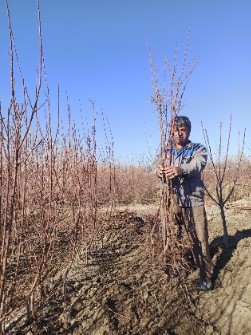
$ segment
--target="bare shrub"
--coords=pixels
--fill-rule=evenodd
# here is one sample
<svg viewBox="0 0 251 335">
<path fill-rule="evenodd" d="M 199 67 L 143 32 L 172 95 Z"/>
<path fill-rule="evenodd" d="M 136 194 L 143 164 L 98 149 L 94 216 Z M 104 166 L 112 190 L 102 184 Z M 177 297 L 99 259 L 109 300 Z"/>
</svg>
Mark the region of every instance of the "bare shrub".
<svg viewBox="0 0 251 335">
<path fill-rule="evenodd" d="M 102 202 L 109 210 L 102 213 L 102 217 L 109 215 L 111 200 L 114 201 L 114 182 L 113 149 L 108 137 L 106 143 L 108 155 L 102 158 L 108 168 L 106 180 L 108 192 L 105 197 L 98 187 L 99 176 L 96 134 L 96 123 L 97 113 L 92 102 L 92 113 L 91 126 L 82 125 L 88 129 L 80 129 L 72 119 L 68 96 L 66 96 L 66 110 L 68 114 L 68 124 L 65 131 L 61 118 L 60 91 L 58 87 L 57 115 L 58 123 L 54 128 L 51 121 L 51 98 L 46 76 L 42 43 L 39 1 L 37 6 L 40 47 L 40 62 L 35 96 L 33 100 L 28 92 L 17 54 L 11 24 L 8 2 L 6 2 L 7 15 L 9 20 L 11 100 L 8 107 L 0 109 L 0 180 L 1 184 L 0 207 L 0 318 L 2 334 L 9 326 L 9 317 L 14 309 L 26 305 L 27 320 L 35 316 L 36 308 L 43 303 L 44 299 L 50 292 L 49 278 L 53 278 L 60 269 L 69 269 L 72 261 L 76 256 L 84 259 L 88 251 L 95 247 L 96 237 L 104 229 L 99 220 L 98 203 Z M 22 89 L 21 102 L 19 88 L 17 84 L 20 80 Z M 42 94 L 42 87 L 46 94 Z"/>
<path fill-rule="evenodd" d="M 152 171 L 151 167 L 138 166 L 130 165 L 123 165 L 119 164 L 121 165 L 117 165 L 117 174 L 116 172 L 117 184 L 118 200 L 120 204 L 130 204 L 134 203 L 147 204 L 151 203 L 156 202 L 158 184 L 155 176 Z"/>
</svg>

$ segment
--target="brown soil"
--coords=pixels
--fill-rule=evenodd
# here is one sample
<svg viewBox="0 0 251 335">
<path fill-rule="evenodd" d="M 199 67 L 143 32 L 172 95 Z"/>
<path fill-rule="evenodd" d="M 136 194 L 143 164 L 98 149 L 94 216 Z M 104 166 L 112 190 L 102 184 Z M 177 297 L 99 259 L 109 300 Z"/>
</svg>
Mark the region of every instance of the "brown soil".
<svg viewBox="0 0 251 335">
<path fill-rule="evenodd" d="M 231 204 L 226 211 L 229 231 L 229 248 L 225 252 L 222 247 L 222 232 L 220 216 L 216 207 L 207 207 L 209 224 L 210 248 L 215 265 L 214 284 L 214 290 L 207 292 L 198 292 L 193 290 L 194 284 L 198 277 L 198 272 L 194 271 L 186 279 L 186 286 L 176 279 L 170 281 L 157 260 L 150 257 L 149 243 L 147 239 L 150 230 L 149 215 L 149 207 L 141 208 L 137 207 L 121 211 L 116 218 L 116 226 L 107 231 L 103 239 L 103 247 L 99 247 L 88 256 L 88 266 L 83 260 L 79 259 L 73 264 L 68 272 L 57 277 L 52 285 L 51 294 L 41 308 L 33 321 L 29 324 L 25 323 L 17 329 L 10 330 L 8 334 L 75 334 L 101 335 L 110 334 L 142 334 L 197 335 L 210 334 L 233 335 L 246 335 L 251 334 L 251 256 L 251 198 Z M 59 283 L 64 277 L 65 282 L 64 290 Z"/>
</svg>

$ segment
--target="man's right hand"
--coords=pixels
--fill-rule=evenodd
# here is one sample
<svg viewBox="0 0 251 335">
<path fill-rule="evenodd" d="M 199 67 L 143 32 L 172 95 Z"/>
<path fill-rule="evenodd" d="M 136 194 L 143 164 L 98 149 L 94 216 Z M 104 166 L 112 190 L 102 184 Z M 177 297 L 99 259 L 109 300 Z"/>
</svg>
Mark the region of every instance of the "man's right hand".
<svg viewBox="0 0 251 335">
<path fill-rule="evenodd" d="M 173 179 L 175 177 L 179 176 L 180 172 L 180 169 L 178 167 L 174 167 L 159 165 L 156 172 L 158 177 L 161 178 Z"/>
</svg>

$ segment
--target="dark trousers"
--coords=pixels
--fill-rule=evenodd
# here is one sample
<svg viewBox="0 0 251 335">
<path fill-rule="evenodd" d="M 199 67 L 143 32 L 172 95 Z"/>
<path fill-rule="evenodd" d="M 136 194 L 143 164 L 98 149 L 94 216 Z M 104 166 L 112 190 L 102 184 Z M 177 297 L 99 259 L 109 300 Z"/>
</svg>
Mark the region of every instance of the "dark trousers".
<svg viewBox="0 0 251 335">
<path fill-rule="evenodd" d="M 186 231 L 189 242 L 193 256 L 195 264 L 200 270 L 200 276 L 203 280 L 207 279 L 211 279 L 213 272 L 213 265 L 210 254 L 208 240 L 208 229 L 205 209 L 203 205 L 193 207 L 189 208 L 185 208 L 179 207 L 175 212 L 174 216 L 179 228 L 179 235 L 183 234 L 183 230 Z"/>
</svg>

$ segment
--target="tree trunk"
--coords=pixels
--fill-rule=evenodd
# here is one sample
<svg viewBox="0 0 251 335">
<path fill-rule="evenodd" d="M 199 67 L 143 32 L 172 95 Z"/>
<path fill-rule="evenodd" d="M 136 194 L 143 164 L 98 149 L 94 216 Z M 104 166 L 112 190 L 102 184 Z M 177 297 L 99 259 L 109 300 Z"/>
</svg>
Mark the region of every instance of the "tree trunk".
<svg viewBox="0 0 251 335">
<path fill-rule="evenodd" d="M 220 212 L 222 220 L 223 226 L 223 242 L 226 250 L 228 247 L 228 236 L 227 223 L 225 215 L 224 204 L 222 203 L 224 202 L 220 203 Z"/>
</svg>

